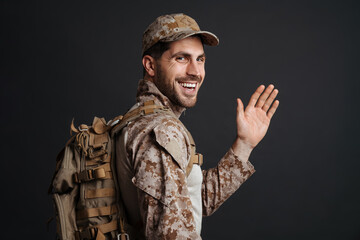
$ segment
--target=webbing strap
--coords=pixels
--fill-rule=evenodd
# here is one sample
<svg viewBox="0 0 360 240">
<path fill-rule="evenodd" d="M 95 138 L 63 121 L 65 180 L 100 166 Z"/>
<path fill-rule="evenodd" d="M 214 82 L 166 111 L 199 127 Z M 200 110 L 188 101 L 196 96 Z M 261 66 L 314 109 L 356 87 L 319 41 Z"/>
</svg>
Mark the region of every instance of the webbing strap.
<svg viewBox="0 0 360 240">
<path fill-rule="evenodd" d="M 95 226 L 97 229 L 98 227 L 98 232 L 100 232 L 104 234 L 109 232 L 114 231 L 118 229 L 117 224 L 117 220 L 114 220 L 114 221 L 104 224 Z"/>
<path fill-rule="evenodd" d="M 194 164 L 198 164 L 196 165 L 202 166 L 203 162 L 203 155 L 199 153 L 196 153 L 196 147 L 195 142 L 190 132 L 186 130 L 190 143 L 191 151 L 190 149 L 190 154 L 191 154 L 189 163 L 186 169 L 186 173 L 188 177 L 192 169 L 193 165 Z M 183 127 L 186 129 L 185 126 Z"/>
<path fill-rule="evenodd" d="M 193 164 L 198 164 L 196 165 L 202 166 L 203 162 L 203 155 L 199 153 L 195 153 L 197 154 L 191 156 L 191 162 L 192 160 Z"/>
<path fill-rule="evenodd" d="M 86 159 L 86 166 L 90 166 L 95 165 L 101 163 L 107 163 L 107 162 L 109 163 L 111 159 L 111 158 L 110 154 L 107 154 L 105 159 L 104 160 L 104 156 L 101 156 L 97 158 L 93 159 Z"/>
<path fill-rule="evenodd" d="M 111 179 L 112 177 L 111 168 L 109 163 L 105 163 L 107 164 L 104 164 L 99 167 L 82 171 L 79 173 L 75 173 L 74 179 L 75 177 L 75 182 L 80 183 L 85 181 L 89 181 L 97 179 Z"/>
<path fill-rule="evenodd" d="M 95 208 L 89 208 L 77 211 L 76 214 L 77 219 L 81 219 L 93 217 L 99 216 L 103 216 L 115 214 L 117 212 L 117 208 L 116 205 L 112 205 L 110 206 L 101 207 Z"/>
<path fill-rule="evenodd" d="M 104 234 L 100 231 L 98 230 L 96 237 L 96 240 L 106 240 L 106 238 Z"/>
<path fill-rule="evenodd" d="M 99 189 L 90 189 L 86 190 L 85 195 L 85 199 L 99 198 L 102 197 L 110 197 L 115 196 L 115 189 L 113 188 L 101 188 Z"/>
<path fill-rule="evenodd" d="M 77 240 L 88 239 L 94 239 L 96 236 L 96 240 L 104 240 L 106 239 L 104 234 L 117 230 L 117 221 L 115 220 L 108 223 L 87 228 L 84 229 L 79 231 L 76 231 L 76 238 Z"/>
<path fill-rule="evenodd" d="M 95 237 L 96 235 L 96 229 L 92 227 L 90 228 L 86 228 L 82 230 L 78 231 L 75 232 L 75 238 L 76 240 L 91 239 Z"/>
<path fill-rule="evenodd" d="M 156 105 L 155 104 L 153 100 L 151 100 L 144 103 L 143 106 L 136 108 L 125 114 L 122 120 L 123 121 L 127 121 L 133 117 L 136 117 L 140 115 L 145 115 L 150 114 L 156 112 L 157 109 L 162 109 L 163 107 Z"/>
<path fill-rule="evenodd" d="M 190 160 L 187 166 L 186 171 L 186 176 L 190 176 L 189 175 L 192 169 L 193 165 L 194 162 L 192 160 L 194 156 L 196 156 L 194 152 L 192 150 Z"/>
<path fill-rule="evenodd" d="M 143 103 L 143 106 L 139 106 L 132 110 L 126 113 L 119 123 L 112 129 L 111 135 L 112 137 L 119 131 L 123 128 L 130 122 L 136 119 L 141 116 L 154 113 L 161 112 L 171 112 L 165 107 L 163 107 L 155 104 L 154 100 L 150 100 Z"/>
</svg>

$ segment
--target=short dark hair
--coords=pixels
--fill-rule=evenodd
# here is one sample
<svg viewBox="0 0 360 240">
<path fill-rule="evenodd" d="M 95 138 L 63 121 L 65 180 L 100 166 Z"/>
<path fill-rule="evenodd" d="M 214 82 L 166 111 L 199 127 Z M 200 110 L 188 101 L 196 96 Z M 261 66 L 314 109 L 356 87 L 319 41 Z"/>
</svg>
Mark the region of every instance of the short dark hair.
<svg viewBox="0 0 360 240">
<path fill-rule="evenodd" d="M 155 59 L 155 60 L 159 60 L 157 59 L 161 58 L 162 54 L 170 48 L 170 43 L 172 42 L 158 42 L 144 52 L 142 57 L 146 56 L 144 55 L 149 55 Z M 143 68 L 143 76 L 145 76 L 146 72 L 145 68 Z"/>
<path fill-rule="evenodd" d="M 170 48 L 170 43 L 172 42 L 158 42 L 152 46 L 143 53 L 143 56 L 148 55 L 152 56 L 153 58 L 158 59 L 161 57 L 164 52 Z"/>
</svg>

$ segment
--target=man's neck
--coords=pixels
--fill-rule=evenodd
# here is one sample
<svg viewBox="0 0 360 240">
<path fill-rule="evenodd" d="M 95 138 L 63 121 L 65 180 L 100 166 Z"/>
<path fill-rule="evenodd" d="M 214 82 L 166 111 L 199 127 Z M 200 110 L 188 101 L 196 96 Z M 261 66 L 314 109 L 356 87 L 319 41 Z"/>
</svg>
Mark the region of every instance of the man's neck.
<svg viewBox="0 0 360 240">
<path fill-rule="evenodd" d="M 147 98 L 154 98 L 154 97 L 163 105 L 171 109 L 178 118 L 179 118 L 186 108 L 183 107 L 173 103 L 168 97 L 163 94 L 151 80 L 149 81 L 148 79 L 144 78 L 144 79 L 139 81 L 137 93 L 137 102 L 141 102 L 145 100 L 150 100 Z"/>
</svg>

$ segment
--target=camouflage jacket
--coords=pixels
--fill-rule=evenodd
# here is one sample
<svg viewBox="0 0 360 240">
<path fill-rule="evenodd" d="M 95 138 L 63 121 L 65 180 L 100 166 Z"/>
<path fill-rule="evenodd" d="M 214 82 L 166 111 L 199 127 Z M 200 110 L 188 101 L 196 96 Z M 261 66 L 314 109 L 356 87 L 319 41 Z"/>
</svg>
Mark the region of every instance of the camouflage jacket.
<svg viewBox="0 0 360 240">
<path fill-rule="evenodd" d="M 138 87 L 137 102 L 142 103 L 149 100 L 155 100 L 156 104 L 168 107 L 174 112 L 175 116 L 164 114 L 151 114 L 144 116 L 133 122 L 129 123 L 118 138 L 116 147 L 117 167 L 121 195 L 127 212 L 128 222 L 136 229 L 137 235 L 136 239 L 201 239 L 200 234 L 196 230 L 192 206 L 187 185 L 186 168 L 190 158 L 190 142 L 186 131 L 178 118 L 184 109 L 171 103 L 169 99 L 160 92 L 152 82 L 141 80 Z M 202 170 L 203 179 L 201 188 L 202 216 L 210 215 L 248 179 L 255 171 L 247 156 L 235 156 L 231 148 L 220 161 L 217 166 L 208 170 Z M 175 156 L 166 150 L 166 146 L 171 141 L 175 141 L 183 154 Z M 126 155 L 126 159 L 120 159 L 120 151 Z"/>
</svg>

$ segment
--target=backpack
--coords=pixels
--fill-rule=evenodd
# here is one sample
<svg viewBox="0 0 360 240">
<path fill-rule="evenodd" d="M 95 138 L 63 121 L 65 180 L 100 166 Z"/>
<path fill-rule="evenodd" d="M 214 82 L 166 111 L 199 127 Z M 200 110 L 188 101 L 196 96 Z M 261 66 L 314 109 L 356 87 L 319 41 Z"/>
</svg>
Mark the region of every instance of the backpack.
<svg viewBox="0 0 360 240">
<path fill-rule="evenodd" d="M 115 145 L 115 135 L 121 131 L 128 123 L 144 115 L 162 112 L 166 114 L 173 114 L 169 109 L 156 105 L 152 99 L 146 102 L 142 105 L 128 112 L 123 116 L 119 116 L 106 123 L 104 118 L 94 117 L 92 125 L 89 126 L 82 124 L 76 129 L 72 120 L 70 134 L 75 133 L 68 141 L 65 146 L 56 158 L 56 168 L 48 193 L 52 195 L 54 204 L 57 229 L 57 238 L 63 240 L 77 240 L 88 239 L 105 240 L 109 239 L 130 240 L 129 236 L 136 235 L 135 230 L 127 224 L 125 211 L 118 188 L 118 184 L 116 175 L 114 147 Z M 186 170 L 188 176 L 194 163 L 202 165 L 202 155 L 195 152 L 195 144 L 189 132 L 188 133 L 191 144 L 191 159 Z"/>
</svg>

